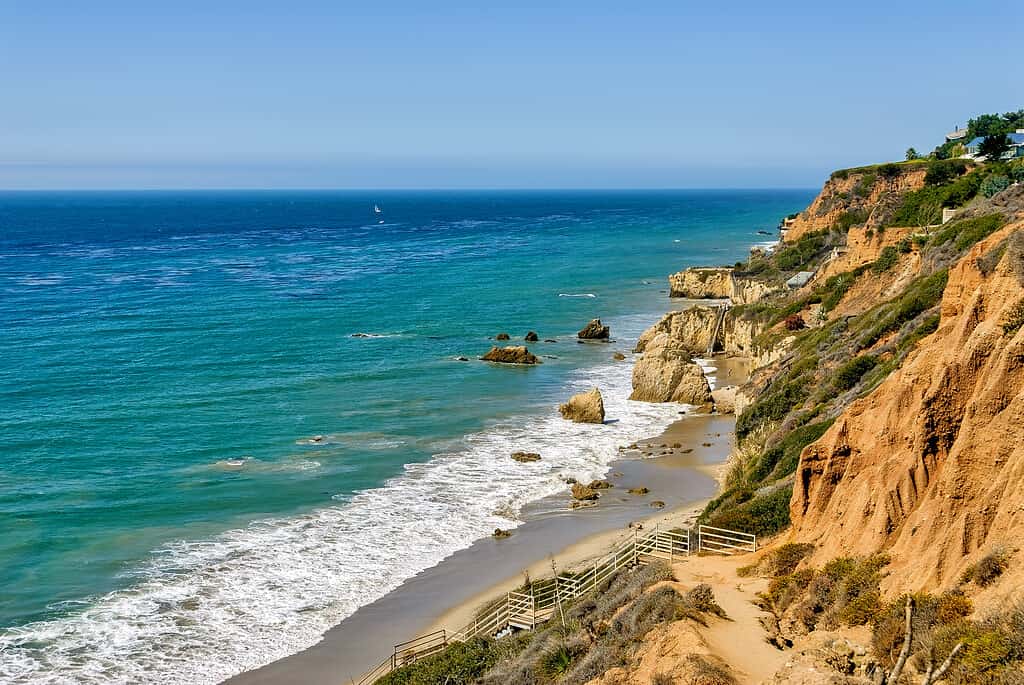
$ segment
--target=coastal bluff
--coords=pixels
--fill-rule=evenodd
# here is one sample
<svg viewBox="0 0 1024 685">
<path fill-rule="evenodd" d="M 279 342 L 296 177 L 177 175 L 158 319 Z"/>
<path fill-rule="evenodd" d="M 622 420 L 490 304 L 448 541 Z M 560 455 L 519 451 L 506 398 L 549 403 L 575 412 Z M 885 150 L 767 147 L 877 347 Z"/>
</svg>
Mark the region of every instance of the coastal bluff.
<svg viewBox="0 0 1024 685">
<path fill-rule="evenodd" d="M 699 299 L 727 299 L 736 304 L 746 304 L 755 302 L 780 288 L 767 282 L 738 275 L 732 267 L 691 267 L 679 272 L 669 275 L 669 296 L 676 298 Z"/>
</svg>

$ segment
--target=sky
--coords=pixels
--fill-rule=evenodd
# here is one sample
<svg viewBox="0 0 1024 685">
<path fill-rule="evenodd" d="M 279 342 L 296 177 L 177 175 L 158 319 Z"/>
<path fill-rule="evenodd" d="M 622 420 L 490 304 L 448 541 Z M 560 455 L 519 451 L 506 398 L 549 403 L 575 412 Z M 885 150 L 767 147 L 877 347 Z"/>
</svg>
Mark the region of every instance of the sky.
<svg viewBox="0 0 1024 685">
<path fill-rule="evenodd" d="M 1024 3 L 864 0 L 855 3 L 638 1 L 411 2 L 402 0 L 290 2 L 50 2 L 46 0 L 0 0 L 0 189 L 193 188 L 592 188 L 815 187 L 835 168 L 901 158 L 909 145 L 925 152 L 974 114 L 1024 108 L 1024 54 L 1014 36 L 1024 24 Z"/>
</svg>

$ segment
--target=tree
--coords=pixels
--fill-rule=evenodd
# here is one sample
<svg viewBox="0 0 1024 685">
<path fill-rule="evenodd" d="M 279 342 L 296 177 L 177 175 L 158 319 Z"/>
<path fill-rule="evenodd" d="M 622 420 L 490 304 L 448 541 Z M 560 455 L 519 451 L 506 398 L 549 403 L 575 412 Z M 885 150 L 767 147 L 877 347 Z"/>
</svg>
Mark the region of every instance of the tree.
<svg viewBox="0 0 1024 685">
<path fill-rule="evenodd" d="M 970 120 L 969 119 L 967 139 L 971 139 L 975 137 L 987 137 L 993 135 L 1001 134 L 1006 132 L 1007 122 L 997 114 L 984 114 Z"/>
<path fill-rule="evenodd" d="M 905 154 L 906 160 L 909 161 L 916 160 L 920 158 L 920 156 L 914 147 L 909 147 Z"/>
<path fill-rule="evenodd" d="M 1011 142 L 1004 132 L 985 136 L 979 145 L 979 154 L 983 156 L 989 161 L 995 162 L 1000 160 L 1005 152 L 1009 149 Z"/>
</svg>

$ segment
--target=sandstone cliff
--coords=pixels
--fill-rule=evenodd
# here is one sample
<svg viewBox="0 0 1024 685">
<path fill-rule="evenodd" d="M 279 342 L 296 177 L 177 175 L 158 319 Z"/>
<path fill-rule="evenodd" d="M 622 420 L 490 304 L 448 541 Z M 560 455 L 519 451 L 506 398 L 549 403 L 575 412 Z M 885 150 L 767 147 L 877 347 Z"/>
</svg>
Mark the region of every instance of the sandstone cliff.
<svg viewBox="0 0 1024 685">
<path fill-rule="evenodd" d="M 705 354 L 714 336 L 716 350 L 722 347 L 722 333 L 723 327 L 719 325 L 720 309 L 702 306 L 694 306 L 683 310 L 670 312 L 663 316 L 661 320 L 644 332 L 639 338 L 634 351 L 639 353 L 644 351 L 652 339 L 659 334 L 666 334 L 681 347 L 695 355 Z"/>
<path fill-rule="evenodd" d="M 923 187 L 927 168 L 923 162 L 922 163 L 890 164 L 835 172 L 824 185 L 821 191 L 808 208 L 798 215 L 785 233 L 784 242 L 791 243 L 810 233 L 842 225 L 865 224 L 870 227 L 880 226 L 894 207 L 894 203 L 902 193 Z"/>
<path fill-rule="evenodd" d="M 924 339 L 903 365 L 865 397 L 850 404 L 821 439 L 802 450 L 791 505 L 792 539 L 818 543 L 817 560 L 843 554 L 888 550 L 894 560 L 883 587 L 891 591 L 953 585 L 967 566 L 996 545 L 1019 542 L 1024 525 L 1024 345 L 1024 221 L 1010 224 L 974 246 L 951 270 L 942 301 L 938 331 Z"/>
<path fill-rule="evenodd" d="M 729 299 L 736 304 L 744 304 L 754 302 L 769 294 L 778 290 L 778 286 L 750 278 L 737 277 L 729 267 L 701 267 L 699 268 L 689 268 L 669 276 L 670 296 L 693 299 Z"/>
</svg>

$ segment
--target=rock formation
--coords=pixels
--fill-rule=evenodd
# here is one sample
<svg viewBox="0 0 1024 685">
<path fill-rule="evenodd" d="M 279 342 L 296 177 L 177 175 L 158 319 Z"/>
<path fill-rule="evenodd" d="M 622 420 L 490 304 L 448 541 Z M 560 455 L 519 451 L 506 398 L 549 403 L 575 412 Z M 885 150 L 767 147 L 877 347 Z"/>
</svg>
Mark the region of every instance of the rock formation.
<svg viewBox="0 0 1024 685">
<path fill-rule="evenodd" d="M 610 327 L 602 324 L 601 319 L 593 319 L 583 329 L 579 331 L 577 337 L 582 340 L 608 340 L 610 336 Z"/>
<path fill-rule="evenodd" d="M 664 333 L 682 348 L 697 356 L 705 353 L 710 343 L 719 313 L 718 309 L 711 307 L 695 306 L 679 311 L 669 312 L 658 322 L 643 333 L 638 340 L 634 352 L 643 352 L 649 343 L 655 336 Z"/>
<path fill-rule="evenodd" d="M 542 456 L 538 453 L 518 451 L 511 454 L 511 458 L 515 461 L 522 463 L 526 463 L 539 461 Z"/>
<path fill-rule="evenodd" d="M 599 389 L 595 388 L 587 392 L 576 394 L 566 403 L 559 406 L 559 410 L 563 418 L 578 423 L 592 423 L 599 424 L 604 422 L 605 414 L 602 396 Z"/>
<path fill-rule="evenodd" d="M 538 342 L 539 338 L 537 333 L 533 331 L 529 331 L 523 339 L 527 342 Z"/>
<path fill-rule="evenodd" d="M 659 333 L 646 343 L 643 355 L 634 365 L 632 380 L 633 391 L 629 399 L 650 402 L 679 402 L 696 405 L 702 405 L 712 401 L 711 390 L 701 368 L 692 362 L 689 350 L 673 340 L 665 333 Z"/>
<path fill-rule="evenodd" d="M 510 340 L 510 335 L 505 332 L 500 332 L 495 336 L 495 340 L 500 341 L 506 341 Z"/>
<path fill-rule="evenodd" d="M 669 276 L 670 296 L 691 299 L 729 299 L 735 304 L 746 304 L 754 302 L 774 292 L 778 291 L 780 287 L 752 278 L 746 278 L 736 275 L 731 267 L 702 267 L 698 268 L 689 268 Z"/>
<path fill-rule="evenodd" d="M 572 485 L 571 493 L 574 499 L 582 501 L 599 499 L 600 495 L 597 491 L 587 486 L 577 483 Z"/>
<path fill-rule="evenodd" d="M 1024 521 L 1024 353 L 1024 222 L 1008 225 L 973 247 L 951 270 L 941 305 L 940 328 L 921 342 L 902 365 L 866 397 L 852 402 L 820 440 L 807 446 L 801 454 L 791 505 L 792 539 L 819 544 L 815 562 L 843 554 L 888 550 L 894 560 L 882 588 L 895 591 L 954 585 L 965 568 L 996 545 L 1019 540 Z M 1017 578 L 1024 577 L 1024 569 L 1016 567 Z"/>
<path fill-rule="evenodd" d="M 480 359 L 485 361 L 509 364 L 541 364 L 541 360 L 534 355 L 524 346 L 511 346 L 500 348 L 495 346 Z"/>
</svg>

